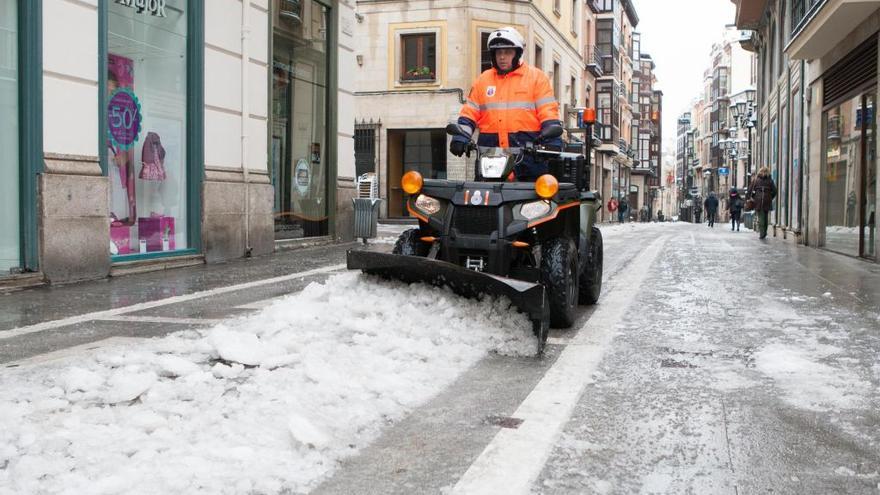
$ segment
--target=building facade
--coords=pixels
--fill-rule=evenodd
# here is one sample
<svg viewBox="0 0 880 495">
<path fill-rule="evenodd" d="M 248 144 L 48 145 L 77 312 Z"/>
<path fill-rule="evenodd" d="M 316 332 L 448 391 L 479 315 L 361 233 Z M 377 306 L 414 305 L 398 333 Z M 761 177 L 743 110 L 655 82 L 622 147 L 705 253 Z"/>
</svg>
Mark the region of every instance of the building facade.
<svg viewBox="0 0 880 495">
<path fill-rule="evenodd" d="M 722 34 L 720 41 L 712 46 L 708 66 L 704 72 L 702 92 L 694 100 L 689 111 L 680 117 L 678 131 L 679 151 L 676 181 L 679 186 L 679 203 L 683 219 L 694 220 L 693 210 L 695 205 L 703 202 L 710 193 L 715 193 L 721 201 L 721 212 L 727 212 L 727 194 L 731 187 L 743 188 L 748 181 L 752 130 L 755 124 L 748 114 L 754 115 L 755 77 L 754 56 L 740 46 L 740 31 L 728 27 Z"/>
<path fill-rule="evenodd" d="M 169 0 L 163 1 L 89 0 L 80 2 L 1 0 L 2 48 L 0 91 L 3 106 L 1 167 L 13 180 L 5 183 L 0 235 L 0 275 L 3 285 L 38 281 L 63 282 L 98 278 L 152 265 L 175 266 L 217 261 L 272 252 L 281 240 L 292 238 L 335 238 L 347 234 L 351 208 L 336 208 L 353 195 L 354 156 L 353 149 L 353 117 L 340 120 L 334 111 L 351 91 L 350 77 L 338 68 L 352 42 L 353 8 L 344 2 L 307 0 Z"/>
<path fill-rule="evenodd" d="M 496 28 L 514 26 L 526 39 L 523 60 L 547 72 L 560 106 L 560 120 L 566 107 L 577 107 L 587 93 L 584 81 L 584 22 L 587 5 L 582 1 L 543 0 L 534 2 L 489 1 L 465 5 L 453 0 L 387 1 L 362 0 L 357 2 L 358 13 L 354 76 L 357 81 L 355 115 L 359 128 L 357 149 L 365 151 L 358 158 L 358 174 L 375 173 L 383 202 L 380 215 L 385 218 L 406 218 L 405 195 L 400 187 L 400 179 L 405 172 L 416 169 L 428 178 L 465 180 L 473 177 L 473 158 L 455 157 L 448 153 L 447 123 L 455 121 L 473 82 L 481 72 L 492 67 L 487 48 L 488 35 Z"/>
<path fill-rule="evenodd" d="M 771 216 L 772 234 L 776 237 L 876 262 L 878 245 L 875 217 L 877 198 L 876 120 L 878 36 L 880 31 L 880 1 L 850 2 L 842 0 L 771 0 L 759 1 L 735 0 L 737 26 L 747 32 L 742 45 L 757 54 L 758 79 L 755 159 L 770 168 L 779 191 Z"/>
<path fill-rule="evenodd" d="M 601 144 L 598 148 L 601 167 L 603 197 L 629 200 L 633 164 L 635 155 L 631 145 L 632 139 L 633 106 L 630 94 L 633 80 L 634 54 L 641 60 L 640 36 L 633 37 L 634 28 L 638 25 L 639 20 L 633 5 L 627 0 L 592 0 L 597 10 L 596 30 L 597 48 L 602 61 L 602 76 L 597 78 L 596 88 L 597 130 Z M 637 53 L 632 52 L 635 46 Z"/>
</svg>

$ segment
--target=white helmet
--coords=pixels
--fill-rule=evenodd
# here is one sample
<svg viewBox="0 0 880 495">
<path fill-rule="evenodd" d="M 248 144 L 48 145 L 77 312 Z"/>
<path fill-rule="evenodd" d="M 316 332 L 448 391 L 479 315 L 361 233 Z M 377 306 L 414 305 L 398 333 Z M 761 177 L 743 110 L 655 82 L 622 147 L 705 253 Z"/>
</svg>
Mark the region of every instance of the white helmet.
<svg viewBox="0 0 880 495">
<path fill-rule="evenodd" d="M 496 48 L 509 47 L 517 48 L 520 52 L 524 50 L 525 41 L 518 31 L 512 27 L 507 26 L 496 30 L 489 34 L 487 45 L 487 49 L 492 50 Z"/>
<path fill-rule="evenodd" d="M 487 48 L 490 52 L 493 67 L 500 73 L 502 72 L 495 60 L 494 50 L 500 48 L 513 48 L 517 51 L 513 62 L 512 69 L 503 72 L 506 73 L 519 67 L 521 58 L 524 52 L 525 41 L 521 34 L 516 29 L 508 26 L 496 30 L 490 33 L 487 42 Z"/>
</svg>

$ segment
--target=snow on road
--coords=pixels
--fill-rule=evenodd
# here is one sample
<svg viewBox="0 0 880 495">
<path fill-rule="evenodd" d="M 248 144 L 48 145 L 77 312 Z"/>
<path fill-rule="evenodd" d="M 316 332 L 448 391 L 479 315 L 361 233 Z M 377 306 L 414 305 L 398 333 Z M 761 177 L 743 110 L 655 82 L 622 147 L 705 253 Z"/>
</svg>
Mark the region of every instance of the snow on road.
<svg viewBox="0 0 880 495">
<path fill-rule="evenodd" d="M 334 469 L 338 460 L 354 454 L 378 436 L 380 431 L 435 395 L 490 351 L 513 355 L 534 355 L 537 343 L 527 318 L 511 310 L 503 301 L 469 301 L 439 289 L 388 282 L 348 272 L 309 286 L 302 292 L 282 299 L 254 316 L 230 321 L 207 331 L 188 331 L 134 345 L 111 348 L 50 363 L 28 364 L 2 372 L 0 382 L 0 494 L 37 493 L 270 493 L 307 491 Z"/>
</svg>

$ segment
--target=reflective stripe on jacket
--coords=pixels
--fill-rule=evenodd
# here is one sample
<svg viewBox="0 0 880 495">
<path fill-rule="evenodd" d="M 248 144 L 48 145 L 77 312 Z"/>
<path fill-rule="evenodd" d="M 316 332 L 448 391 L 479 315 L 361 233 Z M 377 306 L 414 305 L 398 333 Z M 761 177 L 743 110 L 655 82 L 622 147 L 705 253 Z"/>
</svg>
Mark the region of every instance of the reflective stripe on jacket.
<svg viewBox="0 0 880 495">
<path fill-rule="evenodd" d="M 525 144 L 521 141 L 528 136 L 532 142 L 541 131 L 542 125 L 559 122 L 559 108 L 548 78 L 543 71 L 522 63 L 518 69 L 500 76 L 494 68 L 484 71 L 474 84 L 467 99 L 460 112 L 460 117 L 476 124 L 480 131 L 478 145 L 485 146 L 516 147 Z"/>
</svg>

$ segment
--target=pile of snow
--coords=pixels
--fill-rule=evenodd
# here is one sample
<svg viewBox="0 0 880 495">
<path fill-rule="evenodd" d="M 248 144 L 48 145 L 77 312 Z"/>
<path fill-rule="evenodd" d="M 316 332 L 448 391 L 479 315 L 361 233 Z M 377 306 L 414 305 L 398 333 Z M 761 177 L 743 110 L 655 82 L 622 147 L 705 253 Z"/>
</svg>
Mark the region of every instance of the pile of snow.
<svg viewBox="0 0 880 495">
<path fill-rule="evenodd" d="M 408 286 L 348 273 L 308 287 L 302 292 L 279 301 L 253 317 L 230 322 L 202 332 L 182 332 L 138 346 L 120 347 L 73 360 L 6 370 L 0 380 L 0 494 L 27 493 L 267 493 L 307 491 L 333 470 L 339 460 L 355 453 L 376 438 L 382 429 L 430 399 L 490 351 L 511 355 L 534 355 L 537 345 L 528 320 L 503 301 L 466 301 L 444 290 L 422 286 Z"/>
</svg>

